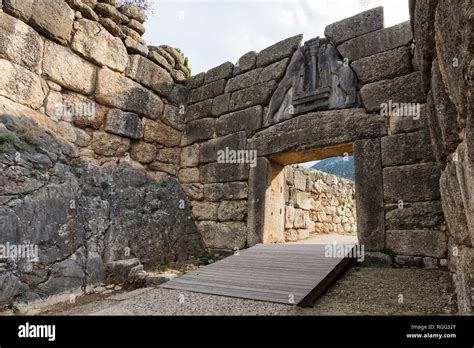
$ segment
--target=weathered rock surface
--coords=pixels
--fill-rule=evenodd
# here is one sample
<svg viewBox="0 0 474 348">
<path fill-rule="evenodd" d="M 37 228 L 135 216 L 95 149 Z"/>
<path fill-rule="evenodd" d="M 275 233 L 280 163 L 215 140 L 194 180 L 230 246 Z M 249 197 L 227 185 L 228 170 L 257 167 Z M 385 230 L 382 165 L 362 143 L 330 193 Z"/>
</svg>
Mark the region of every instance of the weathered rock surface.
<svg viewBox="0 0 474 348">
<path fill-rule="evenodd" d="M 181 132 L 173 128 L 168 126 L 160 121 L 155 121 L 147 119 L 143 119 L 144 129 L 144 140 L 150 142 L 155 142 L 169 147 L 173 147 L 179 145 L 181 137 Z"/>
<path fill-rule="evenodd" d="M 256 60 L 256 67 L 263 67 L 282 59 L 291 56 L 301 44 L 303 36 L 301 34 L 286 39 L 279 42 L 271 46 L 266 48 L 258 53 Z"/>
<path fill-rule="evenodd" d="M 360 91 L 364 105 L 368 112 L 375 112 L 380 110 L 383 106 L 383 104 L 389 105 L 390 101 L 393 103 L 421 103 L 426 101 L 426 95 L 423 94 L 421 82 L 421 75 L 418 71 L 413 73 L 389 80 L 385 80 L 364 85 Z"/>
<path fill-rule="evenodd" d="M 396 48 L 402 46 L 408 45 L 412 39 L 412 34 L 409 20 L 408 21 L 397 25 L 372 32 L 352 39 L 344 42 L 337 47 L 342 56 L 352 61 Z"/>
<path fill-rule="evenodd" d="M 408 74 L 412 72 L 412 66 L 410 50 L 408 47 L 402 47 L 392 50 L 380 53 L 367 57 L 356 60 L 351 63 L 351 67 L 353 68 L 360 82 L 365 84 L 366 83 L 389 79 Z"/>
<path fill-rule="evenodd" d="M 225 135 L 241 131 L 245 131 L 248 137 L 254 134 L 257 130 L 261 128 L 262 120 L 262 116 L 263 108 L 259 105 L 224 115 L 218 118 L 216 125 L 216 131 L 218 135 Z"/>
<path fill-rule="evenodd" d="M 328 25 L 325 29 L 324 35 L 328 38 L 335 44 L 339 44 L 352 38 L 378 30 L 383 28 L 384 24 L 383 7 L 375 7 L 377 8 L 362 12 L 356 15 Z"/>
<path fill-rule="evenodd" d="M 259 156 L 270 155 L 275 153 L 288 151 L 297 149 L 301 151 L 306 149 L 346 143 L 359 139 L 378 137 L 386 134 L 385 123 L 384 118 L 380 116 L 367 114 L 364 109 L 345 109 L 343 110 L 335 110 L 315 112 L 295 117 L 267 128 L 257 133 L 249 141 L 248 149 L 257 149 Z"/>
<path fill-rule="evenodd" d="M 42 81 L 39 76 L 31 72 L 27 69 L 21 66 L 13 64 L 7 60 L 0 59 L 0 95 L 9 98 L 14 101 L 30 107 L 33 109 L 38 109 L 43 103 L 45 96 L 42 86 Z"/>
<path fill-rule="evenodd" d="M 446 238 L 445 233 L 443 232 L 431 230 L 388 230 L 386 233 L 386 245 L 395 252 L 402 255 L 418 255 L 439 258 L 445 257 L 447 249 Z"/>
<path fill-rule="evenodd" d="M 396 203 L 400 200 L 409 202 L 418 201 L 439 200 L 440 196 L 438 183 L 440 176 L 439 168 L 433 163 L 422 163 L 418 164 L 383 168 L 383 178 L 384 198 L 386 203 Z M 422 182 L 418 178 L 423 178 Z"/>
<path fill-rule="evenodd" d="M 153 119 L 157 119 L 163 110 L 163 103 L 160 98 L 137 83 L 119 74 L 108 69 L 99 69 L 97 79 L 96 99 L 103 104 L 128 111 L 134 112 L 143 116 Z"/>
<path fill-rule="evenodd" d="M 228 249 L 241 248 L 245 247 L 246 239 L 246 225 L 240 222 L 232 222 L 222 223 L 211 221 L 202 221 L 197 224 L 199 232 L 201 233 L 205 244 L 211 248 L 221 248 Z"/>
<path fill-rule="evenodd" d="M 435 156 L 441 167 L 445 166 L 447 154 L 454 152 L 460 141 L 458 134 L 459 127 L 458 122 L 458 113 L 448 94 L 439 69 L 438 61 L 434 60 L 432 65 L 431 76 L 431 88 L 427 98 L 427 118 L 430 131 Z M 457 124 L 457 128 L 452 126 Z"/>
<path fill-rule="evenodd" d="M 159 92 L 160 85 L 173 82 L 171 77 L 168 72 L 156 64 L 149 60 L 139 55 L 131 55 L 129 65 L 126 72 L 126 76 L 158 92 Z"/>
<path fill-rule="evenodd" d="M 34 0 L 31 15 L 29 19 L 29 24 L 34 28 L 47 37 L 61 44 L 65 45 L 69 39 L 72 29 L 74 18 L 74 12 L 64 1 L 48 0 Z"/>
<path fill-rule="evenodd" d="M 213 118 L 203 118 L 203 119 L 192 121 L 186 125 L 186 129 L 182 137 L 181 144 L 183 146 L 189 145 L 197 141 L 210 139 L 213 137 L 215 130 L 215 126 L 216 120 Z"/>
<path fill-rule="evenodd" d="M 143 135 L 143 125 L 138 115 L 130 112 L 124 112 L 117 109 L 113 109 L 108 112 L 105 128 L 106 131 L 112 133 L 119 135 L 122 135 L 128 138 L 135 139 L 140 139 Z"/>
<path fill-rule="evenodd" d="M 230 62 L 225 62 L 225 63 L 213 68 L 206 72 L 204 80 L 205 85 L 206 84 L 211 83 L 211 82 L 223 79 L 227 79 L 232 76 L 234 65 Z"/>
<path fill-rule="evenodd" d="M 188 204 L 182 209 L 177 209 L 180 200 L 187 201 L 175 179 L 167 175 L 152 178 L 142 170 L 125 163 L 107 163 L 101 166 L 92 161 L 78 159 L 74 161 L 75 152 L 72 146 L 53 135 L 23 113 L 21 105 L 16 112 L 11 102 L 1 103 L 0 121 L 5 127 L 0 130 L 3 136 L 11 137 L 12 143 L 1 143 L 0 161 L 4 167 L 0 192 L 0 218 L 4 223 L 0 243 L 21 243 L 26 240 L 39 245 L 39 262 L 29 263 L 29 267 L 20 264 L 8 269 L 1 277 L 0 300 L 4 301 L 21 293 L 41 297 L 75 289 L 104 280 L 106 265 L 112 262 L 129 258 L 133 255 L 146 266 L 155 266 L 174 260 L 183 260 L 204 250 L 194 222 L 187 217 L 191 214 Z M 21 135 L 30 136 L 32 143 L 26 143 L 20 139 Z M 18 150 L 22 159 L 16 164 L 14 158 Z M 23 174 L 26 180 L 20 182 L 14 179 Z"/>
<path fill-rule="evenodd" d="M 405 203 L 401 205 L 395 205 L 385 213 L 385 222 L 386 228 L 392 230 L 407 229 L 413 229 L 421 227 L 426 228 L 438 228 L 443 223 L 444 219 L 443 210 L 440 201 L 433 201 L 429 202 L 423 202 Z"/>
<path fill-rule="evenodd" d="M 68 89 L 84 94 L 88 95 L 93 92 L 96 75 L 96 69 L 92 64 L 77 56 L 69 49 L 51 42 L 47 42 L 45 46 L 43 70 L 46 75 L 53 81 Z"/>
<path fill-rule="evenodd" d="M 364 244 L 368 251 L 373 251 L 382 250 L 384 246 L 385 232 L 383 205 L 383 196 L 382 175 L 381 152 L 380 138 L 375 138 L 366 140 L 358 140 L 354 142 L 355 174 L 356 205 L 357 207 L 357 229 L 361 244 Z"/>
<path fill-rule="evenodd" d="M 434 157 L 431 145 L 430 135 L 428 130 L 419 131 L 405 134 L 400 134 L 384 137 L 381 139 L 382 151 L 382 165 L 385 167 L 390 166 L 412 164 L 419 162 L 430 162 L 434 161 Z"/>
<path fill-rule="evenodd" d="M 21 21 L 2 12 L 0 12 L 0 56 L 29 69 L 36 72 L 39 68 L 42 60 L 44 43 L 39 34 L 30 27 Z M 13 37 L 12 33 L 15 33 Z"/>
<path fill-rule="evenodd" d="M 80 55 L 86 59 L 100 66 L 106 66 L 116 71 L 123 72 L 127 66 L 128 62 L 128 56 L 125 47 L 120 39 L 101 29 L 100 25 L 96 22 L 85 19 L 78 21 L 79 25 L 71 44 L 71 48 Z M 90 37 L 94 37 L 93 41 Z"/>
</svg>

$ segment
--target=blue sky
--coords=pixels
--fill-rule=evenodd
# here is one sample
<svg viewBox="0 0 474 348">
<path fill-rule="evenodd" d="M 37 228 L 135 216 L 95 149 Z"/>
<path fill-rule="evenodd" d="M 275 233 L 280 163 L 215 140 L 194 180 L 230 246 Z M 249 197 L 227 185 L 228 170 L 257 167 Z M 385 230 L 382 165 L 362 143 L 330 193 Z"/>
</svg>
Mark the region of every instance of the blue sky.
<svg viewBox="0 0 474 348">
<path fill-rule="evenodd" d="M 385 27 L 409 20 L 408 0 L 241 0 L 153 0 L 154 13 L 150 14 L 146 23 L 145 39 L 149 45 L 165 44 L 180 48 L 188 57 L 193 74 L 205 71 L 226 61 L 236 62 L 240 56 L 249 51 L 258 51 L 288 37 L 303 33 L 304 40 L 323 35 L 326 25 L 374 7 L 384 6 Z"/>
</svg>

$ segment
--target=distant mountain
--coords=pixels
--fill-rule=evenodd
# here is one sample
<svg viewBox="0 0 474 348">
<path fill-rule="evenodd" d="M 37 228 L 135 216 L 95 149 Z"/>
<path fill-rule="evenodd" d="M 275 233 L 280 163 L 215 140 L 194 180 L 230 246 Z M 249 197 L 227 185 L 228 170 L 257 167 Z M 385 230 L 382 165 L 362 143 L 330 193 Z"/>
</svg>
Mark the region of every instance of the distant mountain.
<svg viewBox="0 0 474 348">
<path fill-rule="evenodd" d="M 333 157 L 326 159 L 320 161 L 312 166 L 311 168 L 324 172 L 345 178 L 349 180 L 354 181 L 355 177 L 354 170 L 354 162 L 352 156 L 345 157 Z"/>
</svg>

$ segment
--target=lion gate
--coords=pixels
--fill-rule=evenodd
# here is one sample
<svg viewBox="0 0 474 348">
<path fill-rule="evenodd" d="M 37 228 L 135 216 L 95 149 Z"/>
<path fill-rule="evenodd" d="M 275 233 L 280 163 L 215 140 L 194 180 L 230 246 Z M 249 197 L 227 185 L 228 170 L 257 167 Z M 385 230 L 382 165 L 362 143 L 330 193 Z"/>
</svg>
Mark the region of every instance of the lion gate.
<svg viewBox="0 0 474 348">
<path fill-rule="evenodd" d="M 241 248 L 272 240 L 271 234 L 282 228 L 284 218 L 282 169 L 285 165 L 345 154 L 354 154 L 356 179 L 357 225 L 359 241 L 373 257 L 381 257 L 383 252 L 394 255 L 397 263 L 436 264 L 446 257 L 447 243 L 439 190 L 440 171 L 436 164 L 431 145 L 425 110 L 426 96 L 423 92 L 421 74 L 412 63 L 412 32 L 409 21 L 387 28 L 383 28 L 383 8 L 375 8 L 326 27 L 325 38 L 310 39 L 301 46 L 302 35 L 291 37 L 259 52 L 249 52 L 240 58 L 237 65 L 228 62 L 196 76 L 188 83 L 189 93 L 185 129 L 182 141 L 181 167 L 178 176 L 190 200 L 199 230 L 207 247 L 215 250 Z M 218 161 L 218 153 L 225 149 L 255 151 L 258 157 L 255 163 Z"/>
</svg>

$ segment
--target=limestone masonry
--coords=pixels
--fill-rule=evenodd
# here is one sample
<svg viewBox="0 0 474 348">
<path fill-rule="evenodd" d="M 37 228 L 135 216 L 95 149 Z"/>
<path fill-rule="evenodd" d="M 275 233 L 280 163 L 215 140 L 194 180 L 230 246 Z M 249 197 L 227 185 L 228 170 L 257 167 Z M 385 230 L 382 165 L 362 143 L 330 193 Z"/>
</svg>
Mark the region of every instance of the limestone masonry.
<svg viewBox="0 0 474 348">
<path fill-rule="evenodd" d="M 37 245 L 38 258 L 0 257 L 0 302 L 37 300 L 55 294 L 83 289 L 104 280 L 112 269 L 141 266 L 137 272 L 209 251 L 226 253 L 262 242 L 296 241 L 320 232 L 356 233 L 366 249 L 366 260 L 396 266 L 449 267 L 455 287 L 460 314 L 472 314 L 474 303 L 474 211 L 472 86 L 473 82 L 473 1 L 410 0 L 411 20 L 385 29 L 381 6 L 327 26 L 324 37 L 305 41 L 298 34 L 257 52 L 246 52 L 235 65 L 229 61 L 191 78 L 180 53 L 170 46 L 147 46 L 143 39 L 145 12 L 134 5 L 121 6 L 114 0 L 0 0 L 0 245 Z M 347 154 L 355 156 L 355 183 L 323 173 L 298 169 L 293 164 Z M 226 149 L 256 153 L 256 161 L 220 162 L 217 153 Z"/>
</svg>

